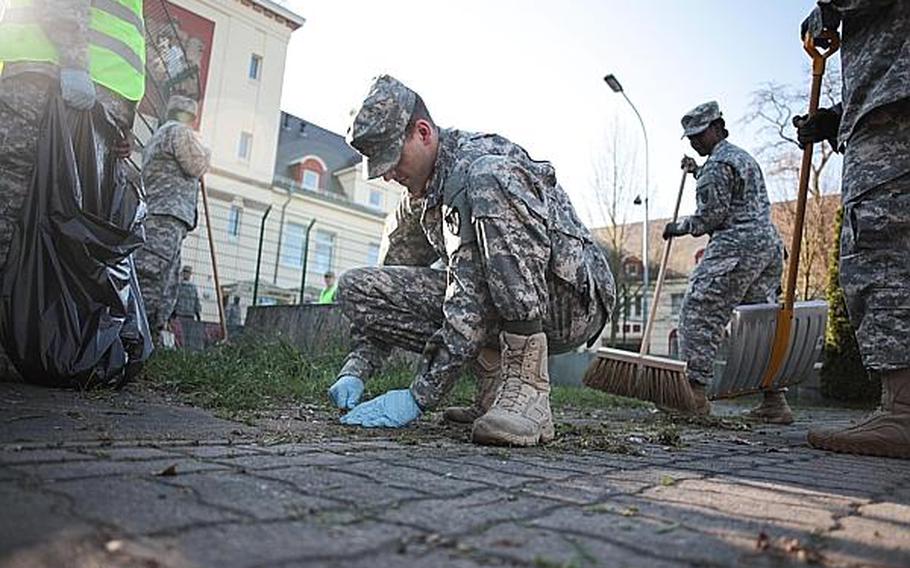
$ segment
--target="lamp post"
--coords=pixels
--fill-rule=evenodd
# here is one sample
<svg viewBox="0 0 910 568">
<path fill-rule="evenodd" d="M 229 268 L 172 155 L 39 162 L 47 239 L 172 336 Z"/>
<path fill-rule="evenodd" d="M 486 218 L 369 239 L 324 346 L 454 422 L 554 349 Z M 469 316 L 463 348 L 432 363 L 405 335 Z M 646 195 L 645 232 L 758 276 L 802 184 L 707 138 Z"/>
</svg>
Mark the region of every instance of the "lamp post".
<svg viewBox="0 0 910 568">
<path fill-rule="evenodd" d="M 642 315 L 643 329 L 647 326 L 648 310 L 649 265 L 648 244 L 649 213 L 648 206 L 649 174 L 649 152 L 647 132 L 640 113 L 624 91 L 622 86 L 614 74 L 608 74 L 603 79 L 613 92 L 621 94 L 631 107 L 639 121 L 643 132 L 645 147 L 645 176 L 644 197 L 636 196 L 634 204 L 639 205 L 644 202 L 644 215 L 642 240 L 643 276 L 642 301 Z"/>
</svg>

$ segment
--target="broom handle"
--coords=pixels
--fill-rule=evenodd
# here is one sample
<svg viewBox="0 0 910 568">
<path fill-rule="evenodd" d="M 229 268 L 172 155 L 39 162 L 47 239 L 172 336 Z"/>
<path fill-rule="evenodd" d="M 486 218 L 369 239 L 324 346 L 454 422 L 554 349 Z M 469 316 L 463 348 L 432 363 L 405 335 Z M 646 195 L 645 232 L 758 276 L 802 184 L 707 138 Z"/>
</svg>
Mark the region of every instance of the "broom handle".
<svg viewBox="0 0 910 568">
<path fill-rule="evenodd" d="M 222 332 L 222 339 L 227 341 L 227 331 L 223 304 L 216 259 L 215 247 L 214 243 L 205 182 L 204 178 L 200 178 L 200 187 L 203 199 L 203 205 L 206 222 L 206 227 L 208 236 L 214 282 L 216 290 L 216 298 L 218 307 L 219 319 Z"/>
<path fill-rule="evenodd" d="M 669 259 L 672 241 L 672 236 L 666 240 L 664 247 L 657 281 L 643 337 L 640 351 L 640 355 L 645 355 L 649 352 L 650 341 L 657 310 L 658 304 L 666 273 L 666 269 Z M 683 170 L 672 220 L 675 224 L 677 220 L 687 176 L 687 172 Z"/>
</svg>

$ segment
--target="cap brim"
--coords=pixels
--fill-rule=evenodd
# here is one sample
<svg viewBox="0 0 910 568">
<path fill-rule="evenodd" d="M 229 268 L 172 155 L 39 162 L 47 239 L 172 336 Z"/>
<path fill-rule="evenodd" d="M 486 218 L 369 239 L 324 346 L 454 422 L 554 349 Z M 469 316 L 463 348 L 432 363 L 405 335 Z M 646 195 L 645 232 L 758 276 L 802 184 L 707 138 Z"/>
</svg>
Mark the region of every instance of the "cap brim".
<svg viewBox="0 0 910 568">
<path fill-rule="evenodd" d="M 373 156 L 366 156 L 368 179 L 373 179 L 384 175 L 394 168 L 400 159 L 401 155 L 401 145 L 392 144 L 382 152 L 378 152 Z"/>
<path fill-rule="evenodd" d="M 710 125 L 710 123 L 698 128 L 694 128 L 684 129 L 684 133 L 681 137 L 681 139 L 700 134 L 706 130 Z"/>
</svg>

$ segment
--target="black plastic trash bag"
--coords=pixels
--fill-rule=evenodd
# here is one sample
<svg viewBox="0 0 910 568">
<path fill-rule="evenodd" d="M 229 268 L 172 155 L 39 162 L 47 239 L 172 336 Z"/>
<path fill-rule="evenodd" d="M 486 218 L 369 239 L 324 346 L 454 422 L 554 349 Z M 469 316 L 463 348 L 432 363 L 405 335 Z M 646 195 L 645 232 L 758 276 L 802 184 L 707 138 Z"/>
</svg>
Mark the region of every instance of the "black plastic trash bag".
<svg viewBox="0 0 910 568">
<path fill-rule="evenodd" d="M 30 195 L 26 198 L 19 226 L 14 235 L 0 286 L 0 338 L 9 357 L 26 382 L 63 387 L 120 386 L 135 376 L 153 349 L 131 253 L 144 243 L 144 231 L 141 222 L 146 209 L 138 188 L 128 182 L 123 161 L 96 146 L 119 135 L 100 103 L 93 111 L 78 112 L 66 109 L 59 95 L 51 96 L 42 125 Z"/>
</svg>

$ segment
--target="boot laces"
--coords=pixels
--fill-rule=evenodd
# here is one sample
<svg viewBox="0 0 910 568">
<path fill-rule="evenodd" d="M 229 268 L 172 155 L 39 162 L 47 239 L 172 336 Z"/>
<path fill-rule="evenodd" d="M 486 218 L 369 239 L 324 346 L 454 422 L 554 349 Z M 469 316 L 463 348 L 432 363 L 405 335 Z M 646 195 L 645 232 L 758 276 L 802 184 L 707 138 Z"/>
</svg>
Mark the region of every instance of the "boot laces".
<svg viewBox="0 0 910 568">
<path fill-rule="evenodd" d="M 502 406 L 508 408 L 519 407 L 525 403 L 528 397 L 523 387 L 524 383 L 518 379 L 513 378 L 504 382 L 500 392 L 499 399 Z"/>
</svg>

